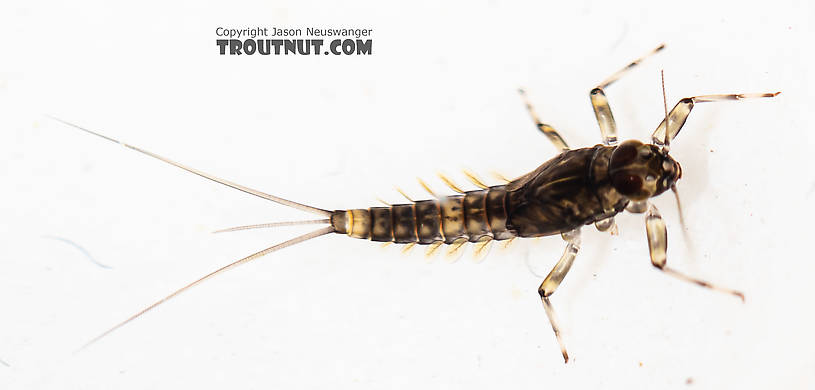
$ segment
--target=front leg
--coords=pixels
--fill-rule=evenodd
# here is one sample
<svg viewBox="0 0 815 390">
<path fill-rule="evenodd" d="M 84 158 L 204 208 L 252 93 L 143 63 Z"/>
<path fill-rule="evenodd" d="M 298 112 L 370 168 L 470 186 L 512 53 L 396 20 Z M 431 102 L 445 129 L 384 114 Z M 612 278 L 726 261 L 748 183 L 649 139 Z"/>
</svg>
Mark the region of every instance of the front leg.
<svg viewBox="0 0 815 390">
<path fill-rule="evenodd" d="M 743 293 L 732 289 L 720 287 L 699 279 L 681 273 L 671 268 L 667 267 L 667 258 L 666 254 L 667 248 L 667 231 L 666 226 L 657 208 L 652 204 L 648 204 L 648 210 L 646 213 L 646 229 L 649 249 L 652 265 L 658 269 L 678 279 L 693 283 L 703 287 L 737 296 L 744 302 L 745 299 Z"/>
<path fill-rule="evenodd" d="M 696 103 L 716 102 L 723 101 L 738 100 L 775 97 L 782 92 L 776 92 L 774 93 L 731 94 L 709 95 L 704 95 L 685 98 L 681 99 L 652 134 L 652 140 L 654 144 L 661 145 L 669 144 L 678 134 L 685 123 L 691 111 Z"/>
</svg>

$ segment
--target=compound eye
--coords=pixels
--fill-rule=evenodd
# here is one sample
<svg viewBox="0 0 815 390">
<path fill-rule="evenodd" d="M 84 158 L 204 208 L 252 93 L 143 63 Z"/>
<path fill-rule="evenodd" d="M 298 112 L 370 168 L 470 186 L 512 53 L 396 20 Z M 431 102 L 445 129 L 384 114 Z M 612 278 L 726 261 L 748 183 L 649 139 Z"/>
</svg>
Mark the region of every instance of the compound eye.
<svg viewBox="0 0 815 390">
<path fill-rule="evenodd" d="M 643 189 L 643 180 L 638 176 L 629 174 L 622 173 L 613 175 L 612 184 L 617 191 L 622 194 L 629 197 L 640 194 Z"/>
<path fill-rule="evenodd" d="M 635 161 L 637 157 L 639 147 L 643 145 L 641 142 L 634 140 L 629 140 L 622 143 L 613 150 L 609 164 L 609 169 L 615 170 L 623 167 Z"/>
</svg>

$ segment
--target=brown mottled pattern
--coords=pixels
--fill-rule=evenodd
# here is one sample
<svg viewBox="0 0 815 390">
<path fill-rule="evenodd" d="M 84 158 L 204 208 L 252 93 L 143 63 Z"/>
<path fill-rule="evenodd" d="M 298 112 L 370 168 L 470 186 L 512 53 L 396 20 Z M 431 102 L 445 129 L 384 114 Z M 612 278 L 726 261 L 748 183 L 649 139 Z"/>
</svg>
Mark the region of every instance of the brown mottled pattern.
<svg viewBox="0 0 815 390">
<path fill-rule="evenodd" d="M 393 232 L 393 241 L 396 243 L 406 243 L 417 242 L 418 240 L 416 229 L 416 221 L 413 204 L 405 204 L 401 205 L 393 205 L 391 209 Z"/>
<path fill-rule="evenodd" d="M 371 218 L 371 240 L 376 241 L 388 242 L 393 241 L 392 219 L 390 207 L 373 207 L 369 209 Z"/>
<path fill-rule="evenodd" d="M 470 242 L 474 242 L 483 236 L 490 233 L 486 211 L 486 191 L 481 190 L 466 192 L 463 203 L 463 213 L 465 221 L 465 227 L 468 238 Z"/>
<path fill-rule="evenodd" d="M 462 195 L 454 195 L 435 200 L 423 200 L 410 204 L 394 205 L 390 207 L 373 207 L 366 209 L 340 210 L 332 213 L 331 223 L 337 233 L 347 234 L 356 238 L 366 238 L 373 241 L 403 243 L 431 244 L 435 242 L 453 243 L 456 239 L 464 238 L 473 243 L 486 236 L 499 240 L 506 240 L 516 236 L 506 228 L 506 215 L 504 207 L 507 192 L 502 185 L 482 190 L 470 191 Z"/>
<path fill-rule="evenodd" d="M 507 216 L 505 208 L 505 200 L 507 192 L 504 186 L 494 186 L 489 188 L 486 198 L 486 214 L 489 226 L 493 236 L 497 240 L 503 240 L 515 237 L 515 235 L 506 229 L 506 224 Z"/>
<path fill-rule="evenodd" d="M 450 244 L 458 238 L 465 237 L 466 232 L 464 224 L 463 204 L 464 196 L 460 195 L 448 196 L 440 200 L 441 216 L 441 225 L 446 244 Z"/>
<path fill-rule="evenodd" d="M 614 189 L 608 175 L 609 160 L 614 147 L 599 145 L 593 147 L 566 151 L 505 186 L 496 186 L 433 200 L 423 200 L 416 203 L 333 212 L 332 224 L 338 233 L 347 233 L 353 237 L 400 243 L 429 244 L 440 241 L 449 244 L 463 237 L 472 243 L 484 237 L 490 237 L 496 240 L 506 240 L 517 236 L 524 237 L 543 236 L 557 234 L 610 217 L 622 211 L 629 201 Z"/>
<path fill-rule="evenodd" d="M 608 177 L 608 159 L 614 147 L 597 145 L 590 148 L 584 148 L 567 151 L 541 165 L 534 171 L 507 185 L 510 190 L 506 199 L 507 229 L 522 237 L 530 237 L 551 235 L 569 231 L 577 227 L 610 217 L 622 211 L 628 203 L 628 199 L 619 194 L 613 187 Z"/>
<path fill-rule="evenodd" d="M 433 200 L 424 200 L 415 202 L 415 208 L 418 244 L 429 244 L 434 242 L 443 240 L 441 233 L 440 209 L 437 201 Z"/>
</svg>

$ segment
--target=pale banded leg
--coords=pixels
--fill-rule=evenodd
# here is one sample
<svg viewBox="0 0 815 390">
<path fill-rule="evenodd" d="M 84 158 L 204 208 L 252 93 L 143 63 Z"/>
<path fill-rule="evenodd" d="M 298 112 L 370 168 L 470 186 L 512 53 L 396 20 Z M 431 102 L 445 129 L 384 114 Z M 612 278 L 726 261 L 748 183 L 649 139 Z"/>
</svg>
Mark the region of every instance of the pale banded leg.
<svg viewBox="0 0 815 390">
<path fill-rule="evenodd" d="M 703 95 L 681 99 L 657 128 L 652 135 L 652 140 L 654 144 L 661 145 L 668 143 L 675 138 L 685 123 L 695 103 L 714 102 L 732 100 L 737 100 L 774 97 L 782 92 L 776 92 L 774 93 L 731 94 L 707 95 Z M 667 140 L 666 137 L 666 126 L 667 128 Z"/>
<path fill-rule="evenodd" d="M 626 207 L 626 211 L 637 214 L 640 214 L 646 212 L 648 208 L 648 204 L 647 200 L 642 200 L 640 201 L 630 201 L 628 205 Z"/>
<path fill-rule="evenodd" d="M 605 219 L 601 220 L 595 222 L 595 226 L 598 231 L 604 232 L 608 231 L 612 235 L 618 235 L 618 229 L 617 225 L 613 216 Z"/>
<path fill-rule="evenodd" d="M 740 298 L 744 301 L 744 296 L 741 292 L 734 290 L 717 286 L 701 280 L 686 275 L 666 266 L 667 260 L 666 254 L 667 248 L 667 231 L 666 226 L 658 210 L 654 205 L 649 203 L 646 215 L 646 229 L 649 249 L 652 265 L 669 275 L 685 281 L 690 282 L 709 289 L 734 295 Z"/>
<path fill-rule="evenodd" d="M 604 89 L 622 77 L 628 71 L 642 62 L 645 58 L 662 50 L 666 46 L 663 44 L 658 47 L 646 55 L 635 60 L 603 81 L 596 87 L 590 91 L 590 98 L 595 115 L 600 128 L 602 138 L 605 145 L 617 145 L 617 133 L 616 124 L 610 107 Z"/>
<path fill-rule="evenodd" d="M 524 90 L 519 88 L 519 92 L 529 113 L 536 125 L 539 131 L 541 131 L 553 143 L 555 147 L 562 151 L 566 151 L 570 149 L 566 142 L 558 132 L 551 126 L 541 122 L 534 110 Z"/>
<path fill-rule="evenodd" d="M 541 284 L 538 290 L 540 296 L 547 316 L 549 320 L 558 342 L 565 362 L 569 359 L 560 331 L 557 318 L 549 298 L 554 292 L 560 284 L 571 267 L 580 247 L 580 228 L 562 234 L 563 239 L 568 242 L 566 249 L 560 259 Z"/>
</svg>

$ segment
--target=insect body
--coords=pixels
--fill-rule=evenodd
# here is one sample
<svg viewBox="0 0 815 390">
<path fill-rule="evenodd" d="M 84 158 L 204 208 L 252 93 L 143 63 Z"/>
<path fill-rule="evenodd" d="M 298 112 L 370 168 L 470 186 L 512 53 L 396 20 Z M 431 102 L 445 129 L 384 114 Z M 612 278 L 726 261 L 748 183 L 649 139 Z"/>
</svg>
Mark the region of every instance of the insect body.
<svg viewBox="0 0 815 390">
<path fill-rule="evenodd" d="M 632 198 L 638 200 L 657 195 L 671 188 L 679 176 L 680 170 L 678 163 L 668 156 L 662 156 L 654 146 L 630 141 L 618 147 L 599 145 L 593 147 L 565 151 L 528 174 L 505 185 L 494 186 L 434 200 L 424 200 L 413 203 L 363 209 L 333 211 L 330 220 L 335 232 L 358 238 L 406 244 L 410 243 L 427 244 L 441 243 L 448 244 L 464 241 L 475 242 L 486 239 L 503 240 L 519 237 L 538 237 L 564 233 L 585 225 L 605 220 L 623 211 Z M 652 184 L 652 188 L 646 187 L 645 183 Z"/>
<path fill-rule="evenodd" d="M 590 96 L 604 144 L 572 150 L 553 127 L 540 121 L 527 100 L 527 107 L 538 128 L 562 152 L 533 171 L 503 185 L 489 187 L 468 174 L 480 190 L 464 192 L 446 178 L 441 178 L 460 194 L 383 207 L 330 211 L 276 197 L 202 172 L 153 153 L 58 119 L 64 123 L 235 189 L 300 210 L 320 215 L 323 219 L 236 227 L 223 231 L 301 224 L 326 224 L 323 228 L 267 248 L 229 264 L 192 282 L 123 321 L 89 342 L 87 346 L 178 294 L 219 273 L 291 245 L 331 233 L 345 234 L 355 238 L 412 245 L 429 245 L 431 252 L 445 243 L 456 249 L 468 242 L 486 244 L 494 240 L 506 240 L 518 237 L 536 237 L 560 234 L 567 244 L 561 258 L 540 285 L 538 292 L 566 362 L 568 358 L 550 298 L 569 270 L 580 248 L 580 228 L 593 222 L 600 231 L 615 230 L 614 216 L 624 211 L 646 214 L 646 229 L 652 265 L 670 275 L 712 289 L 743 297 L 739 291 L 721 288 L 678 272 L 666 266 L 667 232 L 660 213 L 648 200 L 669 190 L 676 191 L 676 183 L 682 176 L 681 166 L 669 154 L 670 141 L 676 137 L 696 103 L 775 96 L 779 93 L 706 95 L 681 99 L 665 117 L 652 135 L 652 144 L 631 140 L 618 144 L 616 125 L 603 89 L 640 62 L 640 58 L 592 89 Z M 664 45 L 650 53 L 661 51 Z"/>
</svg>

